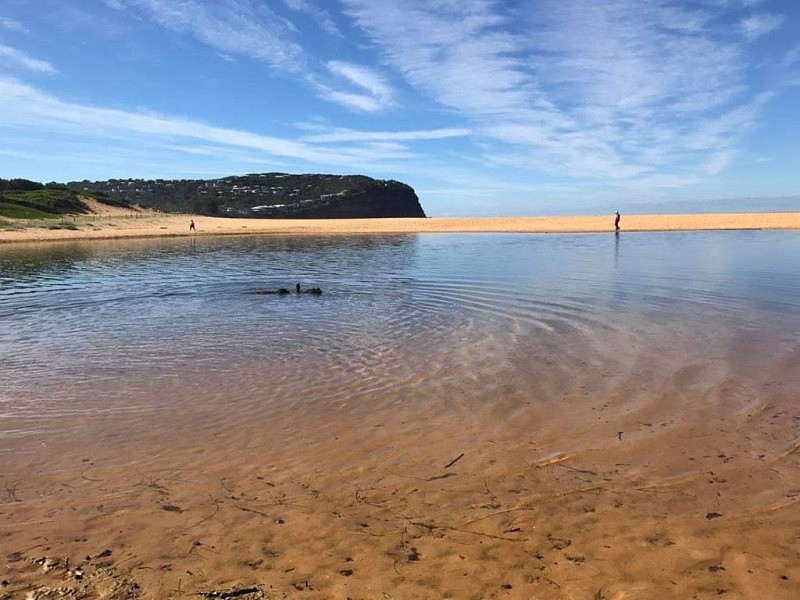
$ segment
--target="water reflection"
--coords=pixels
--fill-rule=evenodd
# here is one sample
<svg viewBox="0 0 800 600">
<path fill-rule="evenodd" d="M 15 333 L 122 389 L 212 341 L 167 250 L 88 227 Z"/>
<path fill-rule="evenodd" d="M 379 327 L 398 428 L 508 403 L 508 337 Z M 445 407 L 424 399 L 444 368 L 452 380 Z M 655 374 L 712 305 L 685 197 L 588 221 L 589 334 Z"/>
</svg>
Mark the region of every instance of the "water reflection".
<svg viewBox="0 0 800 600">
<path fill-rule="evenodd" d="M 800 236 L 790 232 L 722 232 L 718 233 L 652 234 L 596 235 L 429 234 L 425 235 L 166 239 L 0 247 L 0 393 L 20 410 L 42 411 L 46 396 L 55 411 L 75 409 L 101 394 L 104 405 L 136 410 L 155 396 L 153 382 L 175 381 L 181 391 L 230 402 L 232 398 L 292 398 L 302 402 L 335 403 L 399 401 L 417 389 L 488 398 L 502 382 L 504 391 L 571 385 L 589 363 L 607 368 L 620 357 L 669 344 L 697 344 L 705 339 L 725 343 L 727 332 L 774 330 L 793 337 L 800 322 Z M 293 286 L 321 286 L 324 295 L 257 296 L 253 290 Z"/>
<path fill-rule="evenodd" d="M 75 245 L 48 244 L 29 247 L 22 245 L 15 245 L 0 249 L 0 286 L 5 288 L 18 285 L 23 281 L 33 279 L 39 276 L 46 277 L 53 275 L 57 276 L 70 270 L 77 264 L 81 264 L 90 258 L 94 254 L 88 245 Z"/>
</svg>

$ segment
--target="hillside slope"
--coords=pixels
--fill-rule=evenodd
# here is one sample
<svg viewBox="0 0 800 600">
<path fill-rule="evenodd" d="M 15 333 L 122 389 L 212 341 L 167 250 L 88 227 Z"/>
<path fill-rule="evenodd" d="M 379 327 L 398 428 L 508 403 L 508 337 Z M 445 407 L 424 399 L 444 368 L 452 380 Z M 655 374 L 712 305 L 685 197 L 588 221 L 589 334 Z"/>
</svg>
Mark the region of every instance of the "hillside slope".
<svg viewBox="0 0 800 600">
<path fill-rule="evenodd" d="M 66 214 L 82 214 L 95 212 L 90 205 L 95 206 L 108 205 L 118 205 L 118 203 L 105 197 L 101 194 L 95 194 L 91 192 L 81 192 L 68 188 L 62 184 L 54 183 L 43 184 L 23 179 L 0 179 L 0 217 L 15 219 L 54 219 Z"/>
<path fill-rule="evenodd" d="M 137 205 L 171 213 L 199 214 L 214 216 L 277 218 L 363 218 L 386 217 L 426 217 L 414 191 L 410 186 L 391 180 L 378 180 L 358 175 L 345 176 L 312 174 L 295 175 L 280 173 L 262 173 L 208 180 L 172 180 L 114 179 L 106 181 L 91 181 L 70 182 L 67 187 L 79 192 L 99 194 L 113 201 L 131 205 Z"/>
</svg>

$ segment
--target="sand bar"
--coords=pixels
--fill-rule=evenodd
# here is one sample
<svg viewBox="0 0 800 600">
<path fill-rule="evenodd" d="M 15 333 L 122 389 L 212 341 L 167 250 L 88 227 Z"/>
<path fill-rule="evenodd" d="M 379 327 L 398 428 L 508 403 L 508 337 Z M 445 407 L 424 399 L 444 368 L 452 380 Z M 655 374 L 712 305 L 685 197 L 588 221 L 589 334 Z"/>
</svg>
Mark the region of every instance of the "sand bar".
<svg viewBox="0 0 800 600">
<path fill-rule="evenodd" d="M 426 218 L 339 219 L 246 219 L 164 214 L 142 211 L 135 212 L 119 209 L 105 211 L 101 214 L 70 216 L 62 221 L 75 229 L 50 228 L 43 222 L 0 220 L 0 243 L 10 242 L 165 237 L 190 235 L 188 222 L 194 218 L 197 236 L 257 234 L 378 234 L 440 232 L 488 232 L 553 233 L 604 232 L 614 231 L 614 215 L 587 216 Z M 661 215 L 622 215 L 622 232 L 709 230 L 784 229 L 800 229 L 800 212 L 778 213 L 677 214 Z M 54 220 L 52 226 L 63 222 Z"/>
</svg>

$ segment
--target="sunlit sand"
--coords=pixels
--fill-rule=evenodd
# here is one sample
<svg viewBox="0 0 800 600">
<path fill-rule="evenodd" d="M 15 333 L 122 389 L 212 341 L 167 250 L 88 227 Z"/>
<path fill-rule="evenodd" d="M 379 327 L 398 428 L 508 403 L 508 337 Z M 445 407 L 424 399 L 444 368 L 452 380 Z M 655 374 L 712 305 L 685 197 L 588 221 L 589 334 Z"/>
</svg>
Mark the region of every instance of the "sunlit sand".
<svg viewBox="0 0 800 600">
<path fill-rule="evenodd" d="M 75 229 L 51 229 L 41 222 L 31 224 L 25 221 L 13 222 L 0 230 L 0 242 L 98 239 L 257 234 L 362 234 L 436 232 L 533 232 L 540 233 L 614 232 L 614 215 L 580 216 L 452 218 L 320 219 L 237 219 L 188 215 L 167 215 L 145 211 L 134 212 L 118 209 L 104 210 L 102 214 L 86 215 L 65 218 L 64 222 Z M 620 232 L 746 229 L 800 229 L 800 212 L 784 213 L 675 214 L 663 215 L 622 215 Z M 196 231 L 189 232 L 190 219 L 196 223 Z"/>
</svg>

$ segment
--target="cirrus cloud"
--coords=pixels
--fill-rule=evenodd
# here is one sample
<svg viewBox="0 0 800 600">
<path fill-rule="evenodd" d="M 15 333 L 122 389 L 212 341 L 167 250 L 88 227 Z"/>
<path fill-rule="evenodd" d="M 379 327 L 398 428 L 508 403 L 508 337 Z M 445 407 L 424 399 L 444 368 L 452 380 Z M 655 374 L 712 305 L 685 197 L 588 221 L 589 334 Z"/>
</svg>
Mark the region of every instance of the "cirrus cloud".
<svg viewBox="0 0 800 600">
<path fill-rule="evenodd" d="M 756 123 L 758 109 L 764 104 L 756 91 L 748 91 L 743 48 L 723 36 L 713 35 L 714 22 L 734 8 L 705 3 L 703 10 L 672 2 L 643 3 L 638 0 L 571 0 L 541 0 L 524 2 L 513 12 L 490 0 L 466 0 L 460 3 L 387 0 L 379 5 L 369 0 L 345 0 L 347 11 L 382 54 L 386 63 L 401 74 L 409 84 L 472 122 L 487 138 L 487 160 L 501 160 L 551 173 L 561 169 L 576 176 L 692 180 L 720 170 L 734 152 L 736 139 Z M 780 18 L 762 16 L 745 21 L 751 38 L 766 34 L 780 24 Z"/>
<path fill-rule="evenodd" d="M 0 45 L 0 66 L 4 66 L 11 69 L 20 68 L 30 71 L 47 74 L 57 73 L 57 69 L 48 62 L 32 57 L 25 53 L 17 49 L 4 45 Z"/>
<path fill-rule="evenodd" d="M 766 14 L 757 14 L 746 17 L 741 21 L 740 26 L 742 33 L 748 41 L 752 41 L 761 37 L 777 29 L 782 24 L 784 19 L 782 15 Z"/>
</svg>

